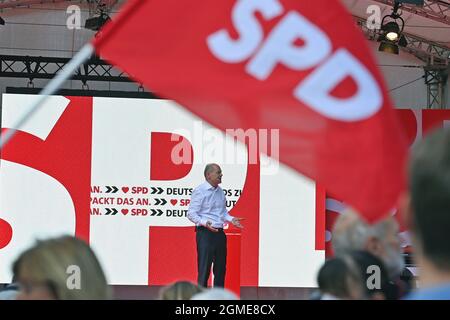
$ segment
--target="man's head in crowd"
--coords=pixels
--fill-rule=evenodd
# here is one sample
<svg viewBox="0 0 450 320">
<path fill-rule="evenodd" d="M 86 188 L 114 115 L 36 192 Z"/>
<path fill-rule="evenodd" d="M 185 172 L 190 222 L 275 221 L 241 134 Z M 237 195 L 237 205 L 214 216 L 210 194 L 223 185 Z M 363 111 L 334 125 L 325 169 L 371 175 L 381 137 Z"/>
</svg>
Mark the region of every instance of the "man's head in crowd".
<svg viewBox="0 0 450 320">
<path fill-rule="evenodd" d="M 353 209 L 346 209 L 338 218 L 334 226 L 332 237 L 332 242 L 334 253 L 338 256 L 354 250 L 365 250 L 380 258 L 385 265 L 391 278 L 399 276 L 404 267 L 404 261 L 400 241 L 398 235 L 398 222 L 391 216 L 386 218 L 373 225 L 366 223 Z"/>
<path fill-rule="evenodd" d="M 190 300 L 194 295 L 203 291 L 199 286 L 191 282 L 185 281 L 178 281 L 162 288 L 160 295 L 161 300 Z"/>
<path fill-rule="evenodd" d="M 409 165 L 409 182 L 410 202 L 406 212 L 407 221 L 412 232 L 412 238 L 419 265 L 432 272 L 421 275 L 421 279 L 428 276 L 427 283 L 443 281 L 442 276 L 448 275 L 446 281 L 450 282 L 450 129 L 440 129 L 428 135 L 419 143 L 415 147 L 412 152 Z"/>
<path fill-rule="evenodd" d="M 364 284 L 358 267 L 354 259 L 352 259 L 349 255 L 345 254 L 345 255 L 326 260 L 318 272 L 317 281 L 321 295 L 321 300 L 333 300 L 337 299 L 354 300 L 366 299 Z"/>
<path fill-rule="evenodd" d="M 93 299 L 95 300 L 111 298 L 104 273 L 95 255 L 88 245 L 83 241 L 70 236 L 63 237 L 39 241 L 32 247 L 21 254 L 15 262 L 13 266 L 13 272 L 19 286 L 19 293 L 16 299 L 35 300 L 45 300 L 49 299 L 64 300 L 88 300 Z"/>
</svg>

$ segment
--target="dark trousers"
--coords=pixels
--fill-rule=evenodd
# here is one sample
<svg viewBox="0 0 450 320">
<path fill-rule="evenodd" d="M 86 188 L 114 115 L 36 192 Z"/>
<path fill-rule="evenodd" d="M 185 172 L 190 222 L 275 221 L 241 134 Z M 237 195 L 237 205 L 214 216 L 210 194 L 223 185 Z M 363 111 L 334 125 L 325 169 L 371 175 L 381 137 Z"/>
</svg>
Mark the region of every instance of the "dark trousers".
<svg viewBox="0 0 450 320">
<path fill-rule="evenodd" d="M 226 268 L 226 263 L 227 247 L 226 236 L 222 228 L 217 232 L 213 232 L 204 227 L 196 227 L 197 256 L 198 268 L 198 284 L 206 288 L 207 286 L 212 264 L 213 264 L 214 283 L 214 287 L 224 287 Z"/>
</svg>

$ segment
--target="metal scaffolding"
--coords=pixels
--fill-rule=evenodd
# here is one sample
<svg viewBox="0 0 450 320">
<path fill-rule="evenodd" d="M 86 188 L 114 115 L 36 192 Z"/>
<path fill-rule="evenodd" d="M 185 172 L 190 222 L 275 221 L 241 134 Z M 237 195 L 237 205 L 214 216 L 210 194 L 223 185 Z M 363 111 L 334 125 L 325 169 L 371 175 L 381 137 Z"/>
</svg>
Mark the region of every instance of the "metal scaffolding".
<svg viewBox="0 0 450 320">
<path fill-rule="evenodd" d="M 423 7 L 420 7 L 412 4 L 402 3 L 401 6 L 401 10 L 415 14 L 436 21 L 446 24 L 450 25 L 450 3 L 440 0 L 425 0 Z M 373 1 L 394 7 L 394 0 L 373 0 Z"/>
<path fill-rule="evenodd" d="M 0 77 L 15 78 L 27 78 L 31 83 L 35 79 L 52 79 L 70 60 L 70 58 L 40 57 L 5 55 L 0 55 Z M 71 80 L 81 80 L 85 86 L 88 81 L 99 81 L 122 82 L 132 82 L 125 73 L 119 71 L 109 64 L 97 58 L 93 57 L 81 66 L 73 76 Z"/>
<path fill-rule="evenodd" d="M 444 93 L 444 87 L 447 82 L 448 75 L 445 69 L 440 67 L 432 66 L 424 66 L 425 76 L 425 82 L 427 86 L 427 107 L 430 109 L 441 109 L 445 108 Z"/>
</svg>

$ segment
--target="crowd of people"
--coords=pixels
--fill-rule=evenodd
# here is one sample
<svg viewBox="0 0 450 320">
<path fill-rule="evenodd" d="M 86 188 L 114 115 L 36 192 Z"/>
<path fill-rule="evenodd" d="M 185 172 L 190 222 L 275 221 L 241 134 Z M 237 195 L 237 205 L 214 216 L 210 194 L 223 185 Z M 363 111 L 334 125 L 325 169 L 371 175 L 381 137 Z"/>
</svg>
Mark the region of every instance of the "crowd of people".
<svg viewBox="0 0 450 320">
<path fill-rule="evenodd" d="M 402 299 L 421 300 L 450 299 L 450 242 L 447 235 L 450 230 L 450 129 L 439 129 L 428 135 L 414 147 L 410 154 L 408 172 L 408 191 L 403 197 L 400 211 L 412 238 L 414 262 L 419 268 L 418 280 L 414 281 L 412 274 L 406 270 L 398 236 L 398 222 L 391 216 L 373 225 L 366 223 L 356 211 L 349 209 L 342 213 L 335 223 L 332 241 L 335 257 L 326 261 L 319 272 L 318 279 L 319 291 L 313 298 L 320 299 Z"/>
<path fill-rule="evenodd" d="M 38 241 L 35 245 L 24 252 L 17 258 L 13 265 L 13 276 L 12 283 L 6 285 L 0 289 L 0 300 L 104 300 L 113 299 L 113 295 L 102 268 L 95 254 L 86 242 L 71 236 L 63 236 L 42 241 Z M 237 300 L 237 296 L 229 290 L 222 288 L 206 288 L 188 281 L 178 281 L 162 288 L 159 295 L 160 300 Z"/>
<path fill-rule="evenodd" d="M 398 222 L 388 213 L 386 218 L 372 225 L 367 223 L 358 212 L 349 208 L 339 216 L 334 226 L 332 242 L 335 256 L 326 261 L 320 269 L 317 277 L 318 289 L 310 299 L 330 300 L 335 299 L 385 299 L 389 300 L 408 299 L 450 299 L 450 242 L 447 235 L 450 230 L 450 129 L 439 129 L 427 136 L 413 148 L 409 161 L 408 178 L 408 191 L 403 197 L 401 212 L 411 234 L 413 244 L 415 264 L 419 267 L 418 282 L 405 268 L 404 259 L 398 236 Z M 113 299 L 112 293 L 100 264 L 91 248 L 82 240 L 69 236 L 65 236 L 38 242 L 19 256 L 12 266 L 13 276 L 12 283 L 4 286 L 0 292 L 0 300 L 13 299 Z M 160 293 L 160 300 L 233 300 L 239 298 L 233 293 L 220 287 L 209 289 L 187 281 L 178 281 L 163 288 Z M 74 274 L 78 272 L 83 276 L 71 279 L 67 271 L 72 265 Z"/>
</svg>

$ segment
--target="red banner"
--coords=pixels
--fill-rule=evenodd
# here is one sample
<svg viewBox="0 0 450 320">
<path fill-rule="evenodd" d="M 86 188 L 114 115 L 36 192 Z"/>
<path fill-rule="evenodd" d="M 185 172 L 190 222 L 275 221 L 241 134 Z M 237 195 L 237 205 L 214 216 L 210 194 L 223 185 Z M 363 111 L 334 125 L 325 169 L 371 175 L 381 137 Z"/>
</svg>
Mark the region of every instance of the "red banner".
<svg viewBox="0 0 450 320">
<path fill-rule="evenodd" d="M 175 100 L 219 129 L 279 129 L 279 161 L 315 180 L 363 213 L 368 221 L 375 221 L 393 208 L 404 185 L 404 165 L 406 145 L 381 78 L 363 38 L 350 16 L 338 1 L 253 0 L 195 1 L 128 1 L 114 22 L 108 25 L 94 41 L 97 52 L 103 58 L 118 66 L 158 95 Z"/>
</svg>

